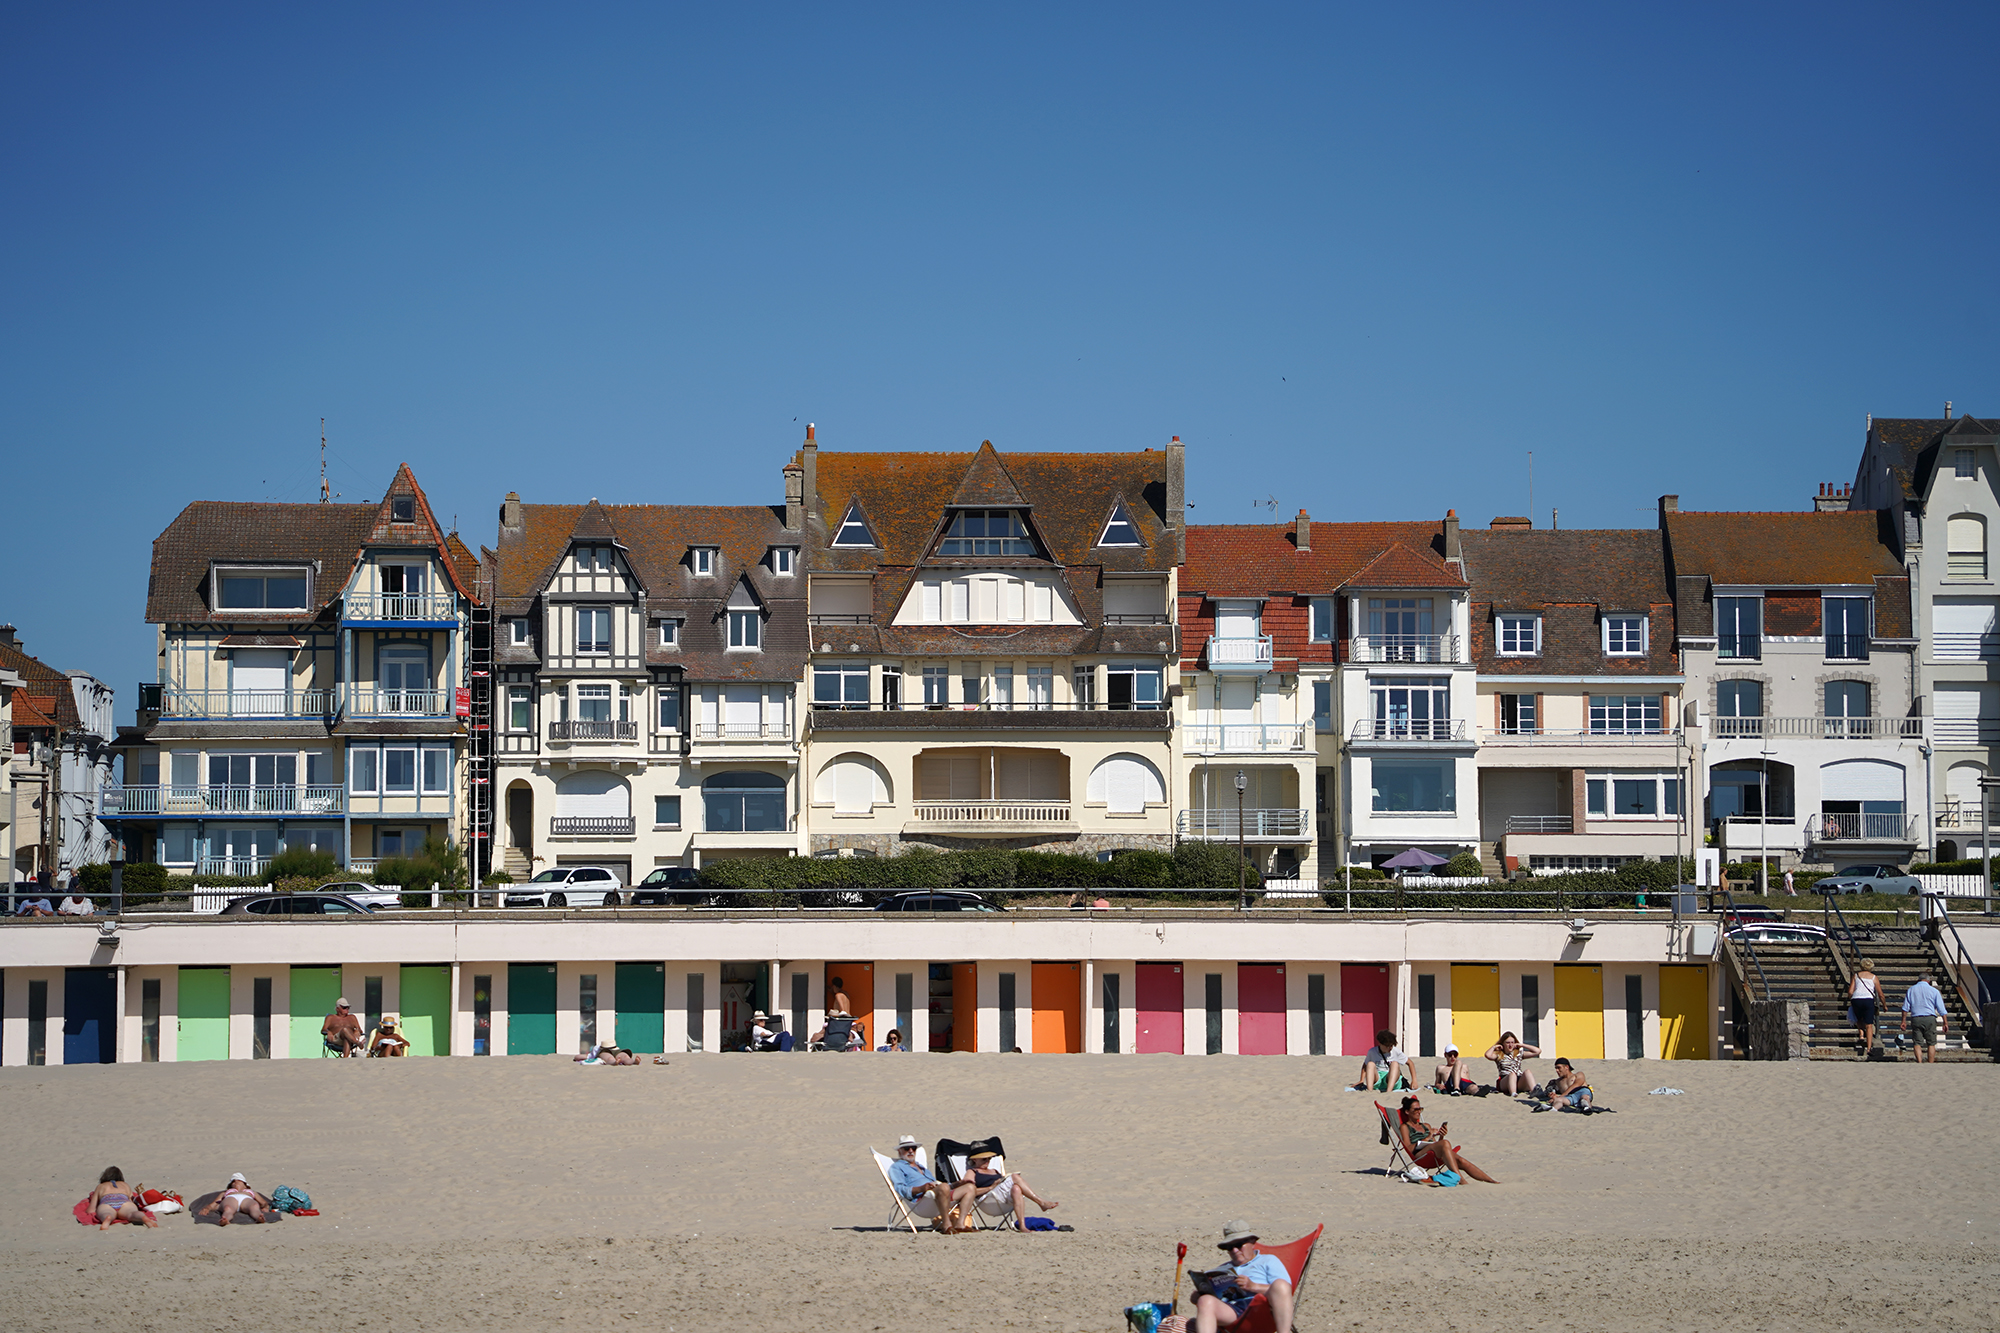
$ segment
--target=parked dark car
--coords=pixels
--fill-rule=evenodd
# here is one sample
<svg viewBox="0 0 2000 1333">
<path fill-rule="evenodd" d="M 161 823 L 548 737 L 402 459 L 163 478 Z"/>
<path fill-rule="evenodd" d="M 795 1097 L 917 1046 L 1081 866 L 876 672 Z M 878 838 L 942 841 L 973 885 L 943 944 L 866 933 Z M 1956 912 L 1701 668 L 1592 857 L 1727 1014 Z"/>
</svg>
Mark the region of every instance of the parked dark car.
<svg viewBox="0 0 2000 1333">
<path fill-rule="evenodd" d="M 968 891 L 940 890 L 900 891 L 877 903 L 874 910 L 886 912 L 996 912 L 1003 909 L 979 895 Z"/>
<path fill-rule="evenodd" d="M 230 900 L 221 911 L 222 916 L 285 916 L 324 915 L 329 916 L 373 914 L 374 909 L 343 894 L 314 892 L 301 894 L 271 893 L 244 896 Z"/>
<path fill-rule="evenodd" d="M 1841 869 L 1833 875 L 1815 882 L 1811 887 L 1813 892 L 1824 894 L 1843 893 L 1916 894 L 1923 892 L 1921 882 L 1892 865 L 1853 865 Z"/>
<path fill-rule="evenodd" d="M 372 883 L 359 881 L 345 881 L 322 884 L 314 892 L 338 894 L 375 909 L 394 908 L 401 905 L 402 889 L 394 885 L 378 886 Z"/>
<path fill-rule="evenodd" d="M 629 900 L 632 905 L 674 906 L 703 906 L 709 904 L 714 895 L 700 889 L 700 871 L 689 867 L 661 867 L 651 872 L 632 889 Z"/>
</svg>

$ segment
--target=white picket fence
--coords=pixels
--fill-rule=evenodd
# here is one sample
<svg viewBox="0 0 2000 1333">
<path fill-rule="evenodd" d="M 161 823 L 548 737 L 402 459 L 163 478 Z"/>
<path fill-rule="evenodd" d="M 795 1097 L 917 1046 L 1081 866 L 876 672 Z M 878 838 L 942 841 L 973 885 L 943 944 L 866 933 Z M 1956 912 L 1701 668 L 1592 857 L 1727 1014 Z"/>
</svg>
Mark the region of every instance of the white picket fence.
<svg viewBox="0 0 2000 1333">
<path fill-rule="evenodd" d="M 1982 898 L 1992 896 L 1979 875 L 1933 875 L 1916 875 L 1927 893 L 1935 893 L 1950 897 Z"/>
</svg>

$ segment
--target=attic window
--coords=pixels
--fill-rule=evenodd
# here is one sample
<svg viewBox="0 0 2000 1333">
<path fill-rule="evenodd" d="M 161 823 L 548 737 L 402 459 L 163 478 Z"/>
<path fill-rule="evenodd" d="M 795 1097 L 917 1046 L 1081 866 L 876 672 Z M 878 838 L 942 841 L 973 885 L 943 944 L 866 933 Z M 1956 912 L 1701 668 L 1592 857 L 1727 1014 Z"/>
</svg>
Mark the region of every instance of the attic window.
<svg viewBox="0 0 2000 1333">
<path fill-rule="evenodd" d="M 713 575 L 717 548 L 702 546 L 691 547 L 691 567 L 694 575 L 706 577 Z"/>
<path fill-rule="evenodd" d="M 595 571 L 602 572 L 611 572 L 615 569 L 612 548 L 579 546 L 574 553 L 577 572 L 587 573 Z"/>
<path fill-rule="evenodd" d="M 793 575 L 795 569 L 796 547 L 775 547 L 771 549 L 769 564 L 774 575 L 787 576 Z"/>
<path fill-rule="evenodd" d="M 1972 449 L 1955 449 L 1954 454 L 1954 476 L 1959 479 L 1975 479 L 1977 475 L 1975 453 Z"/>
<path fill-rule="evenodd" d="M 1138 546 L 1142 544 L 1138 531 L 1123 500 L 1116 505 L 1099 539 L 1098 546 Z"/>
<path fill-rule="evenodd" d="M 391 498 L 392 523 L 413 523 L 415 519 L 415 503 L 413 497 L 401 496 Z"/>
<path fill-rule="evenodd" d="M 1027 537 L 1019 513 L 1013 510 L 963 510 L 956 514 L 940 548 L 940 554 L 950 556 L 1034 555 L 1036 550 Z"/>
<path fill-rule="evenodd" d="M 830 544 L 835 547 L 875 547 L 877 543 L 860 510 L 858 503 L 851 502 Z"/>
<path fill-rule="evenodd" d="M 284 569 L 268 570 L 223 568 L 216 571 L 216 606 L 220 609 L 260 610 L 265 609 L 302 609 L 308 606 L 308 571 L 304 569 Z"/>
</svg>

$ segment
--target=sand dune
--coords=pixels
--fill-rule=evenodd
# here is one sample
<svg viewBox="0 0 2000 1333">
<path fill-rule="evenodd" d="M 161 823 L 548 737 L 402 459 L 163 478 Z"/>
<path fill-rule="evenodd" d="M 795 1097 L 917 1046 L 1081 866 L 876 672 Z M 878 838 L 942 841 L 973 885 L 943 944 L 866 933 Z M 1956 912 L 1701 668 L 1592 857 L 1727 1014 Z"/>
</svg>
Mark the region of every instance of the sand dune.
<svg viewBox="0 0 2000 1333">
<path fill-rule="evenodd" d="M 318 1061 L 0 1069 L 12 1150 L 0 1166 L 0 1323 L 11 1329 L 69 1329 L 104 1323 L 107 1303 L 134 1309 L 137 1327 L 163 1329 L 247 1307 L 255 1319 L 373 1330 L 603 1326 L 901 1331 L 955 1327 L 1116 1330 L 1123 1305 L 1170 1295 L 1175 1240 L 1205 1258 L 1223 1221 L 1239 1214 L 1276 1240 L 1328 1225 L 1300 1310 L 1302 1328 L 1636 1327 L 1691 1330 L 2000 1327 L 1995 1067 L 1605 1063 L 1588 1069 L 1610 1116 L 1535 1115 L 1504 1099 L 1426 1098 L 1428 1110 L 1502 1186 L 1428 1190 L 1385 1180 L 1370 1099 L 1339 1090 L 1348 1059 L 983 1056 L 675 1056 L 668 1067 L 581 1068 L 560 1057 L 351 1063 Z M 908 1131 L 924 1140 L 994 1134 L 1074 1233 L 945 1237 L 881 1231 L 890 1205 L 865 1153 Z M 158 1230 L 80 1228 L 68 1210 L 112 1161 L 134 1180 L 204 1195 L 240 1169 L 262 1190 L 289 1183 L 312 1193 L 323 1217 L 224 1230 L 169 1216 Z M 1645 1095 L 1662 1083 L 1687 1089 L 1681 1098 Z"/>
</svg>

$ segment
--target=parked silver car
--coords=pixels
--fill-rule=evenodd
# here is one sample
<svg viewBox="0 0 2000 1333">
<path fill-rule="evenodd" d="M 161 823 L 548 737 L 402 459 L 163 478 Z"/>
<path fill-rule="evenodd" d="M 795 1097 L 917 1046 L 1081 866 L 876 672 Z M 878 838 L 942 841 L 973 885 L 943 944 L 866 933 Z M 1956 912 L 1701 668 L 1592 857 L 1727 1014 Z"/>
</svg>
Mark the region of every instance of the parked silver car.
<svg viewBox="0 0 2000 1333">
<path fill-rule="evenodd" d="M 569 866 L 546 870 L 536 875 L 528 884 L 511 886 L 504 891 L 505 906 L 587 907 L 594 906 L 617 906 L 622 900 L 622 884 L 612 871 L 599 866 Z"/>
<path fill-rule="evenodd" d="M 1853 865 L 1841 869 L 1832 876 L 1815 881 L 1812 891 L 1824 894 L 1843 893 L 1915 894 L 1922 893 L 1921 881 L 1892 865 Z"/>
</svg>

